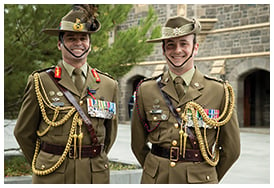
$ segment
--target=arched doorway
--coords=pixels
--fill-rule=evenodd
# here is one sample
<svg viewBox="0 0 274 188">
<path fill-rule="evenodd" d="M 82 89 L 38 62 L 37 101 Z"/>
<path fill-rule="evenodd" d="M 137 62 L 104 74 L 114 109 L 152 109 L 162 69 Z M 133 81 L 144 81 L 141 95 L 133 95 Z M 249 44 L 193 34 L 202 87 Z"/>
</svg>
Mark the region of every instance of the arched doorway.
<svg viewBox="0 0 274 188">
<path fill-rule="evenodd" d="M 244 127 L 269 127 L 270 125 L 270 73 L 267 71 L 261 70 L 257 70 L 252 72 L 244 77 L 244 98 L 243 102 L 244 112 Z"/>
<path fill-rule="evenodd" d="M 146 77 L 143 76 L 137 75 L 128 80 L 127 85 L 128 85 L 126 93 L 127 105 L 128 103 L 127 108 L 127 112 L 128 112 L 127 116 L 129 120 L 131 119 L 131 115 L 135 99 L 134 97 L 137 85 L 140 84 L 138 83 Z"/>
</svg>

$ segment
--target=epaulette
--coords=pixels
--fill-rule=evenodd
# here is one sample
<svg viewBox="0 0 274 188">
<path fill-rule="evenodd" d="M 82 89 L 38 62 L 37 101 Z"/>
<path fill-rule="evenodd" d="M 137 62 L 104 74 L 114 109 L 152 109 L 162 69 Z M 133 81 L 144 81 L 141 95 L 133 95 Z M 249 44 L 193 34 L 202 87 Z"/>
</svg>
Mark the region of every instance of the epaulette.
<svg viewBox="0 0 274 188">
<path fill-rule="evenodd" d="M 103 72 L 95 68 L 93 69 L 97 71 L 95 72 L 97 72 L 106 76 L 114 80 L 116 79 L 109 74 L 105 72 Z"/>
<path fill-rule="evenodd" d="M 164 74 L 165 73 L 162 73 L 158 75 L 153 77 L 144 78 L 142 81 L 143 82 L 151 80 L 156 80 Z"/>
<path fill-rule="evenodd" d="M 39 73 L 44 72 L 50 69 L 54 69 L 55 67 L 56 66 L 52 66 L 50 67 L 41 69 L 33 71 L 31 74 L 32 75 L 36 74 L 34 73 Z"/>
<path fill-rule="evenodd" d="M 211 80 L 218 81 L 216 82 L 224 83 L 225 81 L 220 78 L 210 76 L 206 75 L 204 75 L 205 78 Z"/>
</svg>

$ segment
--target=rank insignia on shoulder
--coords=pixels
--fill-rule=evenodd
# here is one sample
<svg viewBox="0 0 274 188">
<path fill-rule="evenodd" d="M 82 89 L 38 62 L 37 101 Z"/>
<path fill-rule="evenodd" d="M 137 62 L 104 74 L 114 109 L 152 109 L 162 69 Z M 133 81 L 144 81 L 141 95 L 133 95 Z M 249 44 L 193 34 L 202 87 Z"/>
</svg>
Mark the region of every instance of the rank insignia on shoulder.
<svg viewBox="0 0 274 188">
<path fill-rule="evenodd" d="M 91 71 L 97 83 L 99 83 L 101 81 L 99 76 L 96 70 L 95 69 L 91 69 Z"/>
<path fill-rule="evenodd" d="M 221 78 L 213 77 L 212 77 L 208 75 L 204 75 L 204 77 L 210 80 L 214 80 L 222 83 L 224 82 Z"/>
<path fill-rule="evenodd" d="M 57 66 L 55 68 L 55 73 L 54 77 L 60 79 L 61 77 L 61 67 Z"/>
</svg>

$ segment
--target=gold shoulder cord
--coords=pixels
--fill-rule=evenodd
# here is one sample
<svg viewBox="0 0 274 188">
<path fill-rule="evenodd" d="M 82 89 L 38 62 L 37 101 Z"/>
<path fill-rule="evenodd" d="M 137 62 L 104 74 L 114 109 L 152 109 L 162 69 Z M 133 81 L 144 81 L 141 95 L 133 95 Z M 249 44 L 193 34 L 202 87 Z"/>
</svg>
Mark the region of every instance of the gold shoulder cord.
<svg viewBox="0 0 274 188">
<path fill-rule="evenodd" d="M 62 125 L 73 115 L 76 110 L 73 106 L 63 107 L 57 107 L 51 104 L 47 96 L 44 88 L 42 82 L 38 73 L 34 73 L 34 78 L 35 90 L 38 102 L 42 115 L 43 119 L 48 125 L 48 126 L 42 133 L 38 131 L 37 130 L 37 135 L 40 137 L 45 135 L 49 131 L 50 127 L 56 127 Z M 69 151 L 72 141 L 73 135 L 75 131 L 77 124 L 79 124 L 81 120 L 79 117 L 78 111 L 74 116 L 73 119 L 69 136 L 65 149 L 63 153 L 57 162 L 51 167 L 47 169 L 43 170 L 39 170 L 35 168 L 36 162 L 40 147 L 40 139 L 38 138 L 36 142 L 36 146 L 34 155 L 32 163 L 32 170 L 34 174 L 41 176 L 49 174 L 55 171 L 62 164 L 65 159 L 67 154 Z M 52 121 L 48 119 L 47 113 L 46 115 L 45 105 L 49 108 L 53 110 L 54 110 L 54 115 Z M 67 114 L 60 120 L 56 121 L 60 110 L 69 110 Z M 39 84 L 40 82 L 42 93 L 43 91 L 44 97 L 40 91 L 40 90 Z"/>
<path fill-rule="evenodd" d="M 213 147 L 217 147 L 218 143 L 217 145 L 219 134 L 219 128 L 227 123 L 231 118 L 233 111 L 235 98 L 234 97 L 234 93 L 231 85 L 227 82 L 224 83 L 225 93 L 225 98 L 226 100 L 224 109 L 222 113 L 217 119 L 209 118 L 202 107 L 198 104 L 192 101 L 187 103 L 185 109 L 185 110 L 181 117 L 186 124 L 188 121 L 187 111 L 191 111 L 192 116 L 194 125 L 195 133 L 197 137 L 202 155 L 205 160 L 212 166 L 216 166 L 218 164 L 219 160 L 219 152 L 218 148 L 214 148 L 212 154 L 209 149 L 206 137 L 206 125 L 204 128 L 204 139 L 199 128 L 197 116 L 196 115 L 198 111 L 200 115 L 201 115 L 204 122 L 208 125 L 215 128 L 218 128 L 216 139 L 215 143 Z M 221 122 L 220 120 L 223 118 L 224 118 Z M 225 114 L 226 116 L 224 119 Z M 230 97 L 229 95 L 230 92 Z"/>
<path fill-rule="evenodd" d="M 38 102 L 44 121 L 48 124 L 48 128 L 41 133 L 38 130 L 37 132 L 38 136 L 42 136 L 46 134 L 51 126 L 56 127 L 64 124 L 72 115 L 76 110 L 73 106 L 64 107 L 54 106 L 49 100 L 47 96 L 44 88 L 42 82 L 38 73 L 35 73 L 34 76 L 35 90 Z M 49 108 L 53 110 L 54 110 L 54 115 L 52 121 L 50 120 L 49 119 L 46 113 L 46 112 L 44 104 Z M 69 111 L 61 120 L 57 121 L 55 121 L 58 116 L 60 110 L 61 111 L 63 110 L 69 110 Z M 40 90 L 39 84 L 40 82 L 42 93 L 43 91 L 44 97 L 40 91 Z"/>
</svg>

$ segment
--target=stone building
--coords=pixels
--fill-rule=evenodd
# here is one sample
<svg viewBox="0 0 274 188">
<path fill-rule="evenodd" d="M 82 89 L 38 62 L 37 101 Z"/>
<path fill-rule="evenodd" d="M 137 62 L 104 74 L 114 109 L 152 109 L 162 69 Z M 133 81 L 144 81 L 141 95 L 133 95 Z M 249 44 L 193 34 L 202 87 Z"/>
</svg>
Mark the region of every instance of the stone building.
<svg viewBox="0 0 274 188">
<path fill-rule="evenodd" d="M 120 26 L 119 29 L 125 29 L 137 24 L 140 19 L 146 15 L 149 6 L 153 6 L 158 17 L 158 22 L 162 27 L 167 19 L 172 16 L 181 15 L 198 18 L 202 25 L 202 29 L 201 33 L 198 37 L 199 47 L 199 52 L 195 59 L 195 63 L 200 71 L 206 74 L 222 78 L 229 81 L 234 89 L 239 122 L 241 127 L 247 127 L 251 126 L 262 127 L 270 127 L 270 4 L 230 4 L 221 5 L 215 4 L 181 4 L 179 5 L 173 4 L 146 5 L 134 5 L 129 15 L 127 22 Z M 120 122 L 126 121 L 130 121 L 128 103 L 137 84 L 143 78 L 159 75 L 165 68 L 165 61 L 162 53 L 161 44 L 156 44 L 154 50 L 153 54 L 146 58 L 146 62 L 141 62 L 135 66 L 124 76 L 119 80 L 120 86 L 120 110 L 119 118 Z"/>
</svg>

